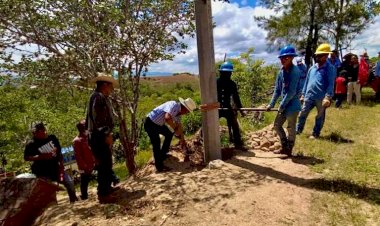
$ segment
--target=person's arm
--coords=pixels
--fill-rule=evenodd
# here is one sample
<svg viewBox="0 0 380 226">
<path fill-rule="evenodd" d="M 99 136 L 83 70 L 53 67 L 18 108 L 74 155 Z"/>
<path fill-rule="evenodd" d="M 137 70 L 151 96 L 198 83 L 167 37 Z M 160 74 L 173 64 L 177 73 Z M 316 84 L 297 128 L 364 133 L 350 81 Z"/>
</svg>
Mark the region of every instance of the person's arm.
<svg viewBox="0 0 380 226">
<path fill-rule="evenodd" d="M 165 122 L 173 129 L 175 134 L 180 140 L 181 144 L 183 144 L 185 142 L 183 130 L 182 125 L 179 121 L 179 123 L 175 123 L 175 122 L 173 118 L 170 113 L 165 113 Z"/>
<path fill-rule="evenodd" d="M 300 74 L 298 70 L 294 70 L 292 71 L 293 73 L 289 76 L 291 76 L 288 90 L 285 94 L 279 106 L 279 112 L 283 112 L 288 104 L 297 94 L 298 85 L 300 77 Z"/>
<path fill-rule="evenodd" d="M 24 152 L 24 160 L 26 161 L 30 161 L 47 160 L 52 159 L 54 157 L 52 153 L 51 152 L 47 153 L 44 153 L 32 154 L 33 151 L 32 150 L 33 147 L 29 146 L 31 145 L 27 145 Z"/>
<path fill-rule="evenodd" d="M 281 78 L 281 71 L 277 76 L 276 78 L 275 87 L 272 98 L 268 106 L 267 107 L 268 111 L 269 110 L 274 107 L 277 100 L 280 97 L 282 89 L 282 84 L 281 84 L 282 82 L 280 76 Z"/>
<path fill-rule="evenodd" d="M 328 76 L 328 86 L 327 86 L 325 98 L 331 100 L 334 94 L 334 87 L 336 75 L 336 71 L 335 67 L 331 66 L 329 67 Z"/>
<path fill-rule="evenodd" d="M 86 171 L 88 167 L 86 163 L 85 159 L 82 153 L 83 153 L 83 148 L 81 142 L 78 140 L 74 140 L 73 145 L 74 153 L 78 168 L 81 170 L 82 170 Z"/>
</svg>

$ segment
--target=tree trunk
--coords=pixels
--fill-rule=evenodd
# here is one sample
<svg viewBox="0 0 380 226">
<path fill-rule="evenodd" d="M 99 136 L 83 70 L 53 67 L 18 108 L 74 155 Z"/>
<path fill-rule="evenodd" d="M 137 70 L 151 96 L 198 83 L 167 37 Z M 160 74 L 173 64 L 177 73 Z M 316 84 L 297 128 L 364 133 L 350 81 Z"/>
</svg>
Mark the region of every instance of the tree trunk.
<svg viewBox="0 0 380 226">
<path fill-rule="evenodd" d="M 137 169 L 134 159 L 134 158 L 136 151 L 136 147 L 135 143 L 133 139 L 128 139 L 128 135 L 129 135 L 127 130 L 126 123 L 125 119 L 124 118 L 120 120 L 120 140 L 123 147 L 125 157 L 126 161 L 126 166 L 129 172 L 129 175 L 134 175 Z"/>
<path fill-rule="evenodd" d="M 305 62 L 306 65 L 309 70 L 310 67 L 312 62 L 312 58 L 313 52 L 312 54 L 313 42 L 313 32 L 315 29 L 315 1 L 313 0 L 312 3 L 310 10 L 310 23 L 309 30 L 306 47 Z"/>
</svg>

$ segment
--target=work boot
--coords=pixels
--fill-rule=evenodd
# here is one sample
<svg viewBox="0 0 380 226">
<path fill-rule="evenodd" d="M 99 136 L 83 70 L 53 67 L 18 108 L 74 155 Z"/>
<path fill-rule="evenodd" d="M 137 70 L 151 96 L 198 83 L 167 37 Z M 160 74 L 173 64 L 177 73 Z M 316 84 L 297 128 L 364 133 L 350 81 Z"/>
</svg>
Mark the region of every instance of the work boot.
<svg viewBox="0 0 380 226">
<path fill-rule="evenodd" d="M 110 195 L 98 195 L 98 199 L 99 203 L 103 204 L 116 203 L 117 201 L 117 197 L 113 196 L 109 194 Z"/>
<path fill-rule="evenodd" d="M 294 147 L 295 142 L 293 141 L 288 141 L 288 152 L 286 153 L 290 158 L 292 155 L 292 151 Z"/>
<path fill-rule="evenodd" d="M 281 140 L 281 149 L 279 150 L 274 151 L 273 153 L 276 154 L 284 154 L 288 155 L 289 151 L 289 145 L 287 140 Z"/>
</svg>

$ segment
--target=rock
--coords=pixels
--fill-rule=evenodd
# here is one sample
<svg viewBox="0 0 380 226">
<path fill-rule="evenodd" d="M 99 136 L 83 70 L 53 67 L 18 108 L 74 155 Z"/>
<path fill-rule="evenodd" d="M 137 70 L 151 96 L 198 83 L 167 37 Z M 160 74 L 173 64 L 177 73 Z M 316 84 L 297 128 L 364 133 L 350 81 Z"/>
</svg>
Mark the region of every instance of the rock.
<svg viewBox="0 0 380 226">
<path fill-rule="evenodd" d="M 268 147 L 262 147 L 261 150 L 265 152 L 269 152 L 270 151 Z"/>
<path fill-rule="evenodd" d="M 208 168 L 211 169 L 219 169 L 224 168 L 222 167 L 226 164 L 221 160 L 212 160 L 214 161 L 210 161 L 208 165 Z"/>
<path fill-rule="evenodd" d="M 269 147 L 269 151 L 275 151 L 276 149 L 274 145 L 273 145 Z"/>
<path fill-rule="evenodd" d="M 271 146 L 271 144 L 268 139 L 264 138 L 263 137 L 262 143 L 261 141 L 260 146 L 261 148 L 265 147 L 269 148 L 267 147 Z"/>
<path fill-rule="evenodd" d="M 259 146 L 259 143 L 254 141 L 252 142 L 251 143 L 251 147 L 255 147 Z"/>
</svg>

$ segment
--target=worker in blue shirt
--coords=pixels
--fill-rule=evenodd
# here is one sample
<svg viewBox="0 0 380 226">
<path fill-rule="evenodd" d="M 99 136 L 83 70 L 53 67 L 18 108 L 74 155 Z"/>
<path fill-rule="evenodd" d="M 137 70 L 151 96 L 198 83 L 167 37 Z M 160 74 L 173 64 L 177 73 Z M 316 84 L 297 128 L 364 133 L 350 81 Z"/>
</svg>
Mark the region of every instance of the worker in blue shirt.
<svg viewBox="0 0 380 226">
<path fill-rule="evenodd" d="M 280 95 L 282 99 L 279 106 L 279 110 L 274 122 L 274 128 L 280 138 L 282 149 L 274 152 L 275 154 L 285 154 L 290 157 L 295 143 L 296 133 L 296 123 L 298 114 L 301 109 L 301 104 L 298 96 L 300 87 L 299 83 L 300 81 L 301 73 L 297 66 L 293 65 L 293 58 L 297 56 L 294 46 L 288 45 L 281 49 L 279 57 L 282 67 L 276 79 L 275 88 L 270 104 L 267 106 L 267 110 L 273 108 Z M 288 131 L 288 137 L 286 134 L 283 127 L 286 120 L 288 123 L 287 129 Z"/>
<path fill-rule="evenodd" d="M 300 89 L 301 92 L 302 90 L 306 79 L 307 73 L 307 66 L 303 63 L 302 58 L 303 57 L 297 57 L 296 60 L 297 66 L 301 73 L 300 81 L 299 85 Z"/>
<path fill-rule="evenodd" d="M 330 55 L 330 56 L 327 60 L 331 65 L 335 66 L 336 69 L 340 68 L 342 63 L 341 62 L 339 58 L 338 50 L 333 50 Z"/>
<path fill-rule="evenodd" d="M 325 116 L 326 108 L 331 105 L 331 100 L 333 96 L 334 92 L 334 85 L 336 74 L 336 69 L 334 66 L 327 62 L 327 57 L 331 52 L 329 44 L 324 43 L 320 45 L 317 49 L 315 53 L 315 58 L 316 64 L 309 69 L 307 77 L 302 92 L 300 100 L 303 104 L 301 112 L 299 116 L 297 127 L 297 134 L 302 133 L 307 118 L 310 111 L 316 106 L 318 112 L 316 117 L 312 135 L 308 138 L 314 139 L 319 137 L 325 120 Z"/>
<path fill-rule="evenodd" d="M 378 52 L 378 59 L 379 59 L 376 63 L 375 70 L 375 77 L 380 77 L 380 56 L 380 52 Z"/>
</svg>

